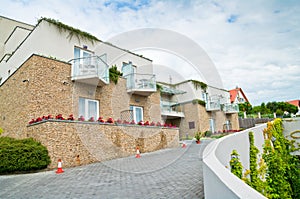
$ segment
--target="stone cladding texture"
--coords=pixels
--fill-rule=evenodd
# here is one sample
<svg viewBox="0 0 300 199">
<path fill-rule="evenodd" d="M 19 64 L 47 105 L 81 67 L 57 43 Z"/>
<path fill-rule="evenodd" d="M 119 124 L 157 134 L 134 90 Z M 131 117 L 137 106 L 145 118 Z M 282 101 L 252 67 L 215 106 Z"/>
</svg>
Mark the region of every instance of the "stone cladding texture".
<svg viewBox="0 0 300 199">
<path fill-rule="evenodd" d="M 72 113 L 77 120 L 78 116 L 78 107 L 79 97 L 97 100 L 99 101 L 100 109 L 100 114 L 105 120 L 109 117 L 116 119 L 120 118 L 121 112 L 129 109 L 129 105 L 143 106 L 144 110 L 144 120 L 156 121 L 161 121 L 160 114 L 160 96 L 159 92 L 154 93 L 147 97 L 138 95 L 128 94 L 126 88 L 126 79 L 120 78 L 117 84 L 112 83 L 102 86 L 85 84 L 71 81 L 71 64 L 37 55 L 32 55 L 0 88 L 0 126 L 4 131 L 3 135 L 18 138 L 33 137 L 47 146 L 52 162 L 49 167 L 53 168 L 57 166 L 57 159 L 62 158 L 66 167 L 87 164 L 92 162 L 99 161 L 132 155 L 135 153 L 136 145 L 140 147 L 141 152 L 148 152 L 168 147 L 173 147 L 178 146 L 179 138 L 178 129 L 169 129 L 153 127 L 102 125 L 95 123 L 81 122 L 83 123 L 62 121 L 56 122 L 50 121 L 28 126 L 28 122 L 33 118 L 50 115 L 54 116 L 61 114 L 66 118 Z"/>
<path fill-rule="evenodd" d="M 128 126 L 109 124 L 101 124 L 93 122 L 81 122 L 59 121 L 54 120 L 35 124 L 27 127 L 27 133 L 29 137 L 33 137 L 47 147 L 51 160 L 50 168 L 55 168 L 57 165 L 57 160 L 62 158 L 64 167 L 69 167 L 87 164 L 94 162 L 129 156 L 134 156 L 136 152 L 136 147 L 139 147 L 141 153 L 150 152 L 164 148 L 179 147 L 179 132 L 177 128 L 148 127 L 135 125 Z"/>
</svg>

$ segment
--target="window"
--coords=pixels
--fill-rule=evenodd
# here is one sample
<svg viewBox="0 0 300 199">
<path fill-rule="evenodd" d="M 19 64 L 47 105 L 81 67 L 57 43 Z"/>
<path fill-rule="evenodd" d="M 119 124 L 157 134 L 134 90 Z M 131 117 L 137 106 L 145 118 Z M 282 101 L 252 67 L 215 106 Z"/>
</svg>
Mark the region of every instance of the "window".
<svg viewBox="0 0 300 199">
<path fill-rule="evenodd" d="M 94 117 L 95 121 L 99 116 L 99 102 L 97 100 L 93 100 L 84 98 L 79 98 L 79 116 L 83 116 L 86 120 L 91 119 L 89 118 Z"/>
<path fill-rule="evenodd" d="M 143 107 L 134 106 L 130 106 L 130 110 L 132 111 L 132 118 L 130 118 L 136 122 L 137 122 L 143 121 Z"/>
<path fill-rule="evenodd" d="M 195 122 L 194 121 L 192 122 L 187 123 L 189 124 L 189 129 L 194 129 L 195 127 Z"/>
<path fill-rule="evenodd" d="M 75 47 L 74 50 L 74 55 L 75 63 L 87 65 L 90 65 L 91 63 L 91 59 L 92 53 L 88 51 L 84 50 L 80 48 Z"/>
</svg>

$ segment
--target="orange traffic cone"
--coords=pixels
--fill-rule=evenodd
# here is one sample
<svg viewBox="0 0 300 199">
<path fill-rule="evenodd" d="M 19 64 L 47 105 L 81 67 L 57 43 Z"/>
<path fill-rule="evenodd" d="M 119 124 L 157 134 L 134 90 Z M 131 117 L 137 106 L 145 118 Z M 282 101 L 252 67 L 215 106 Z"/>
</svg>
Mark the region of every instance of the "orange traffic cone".
<svg viewBox="0 0 300 199">
<path fill-rule="evenodd" d="M 64 172 L 62 168 L 62 163 L 61 159 L 58 159 L 58 167 L 56 173 L 59 174 Z"/>
<path fill-rule="evenodd" d="M 134 157 L 139 158 L 141 157 L 140 154 L 139 147 L 137 147 L 136 150 L 136 156 Z"/>
<path fill-rule="evenodd" d="M 182 147 L 182 148 L 186 148 L 186 146 L 185 142 L 183 142 Z"/>
</svg>

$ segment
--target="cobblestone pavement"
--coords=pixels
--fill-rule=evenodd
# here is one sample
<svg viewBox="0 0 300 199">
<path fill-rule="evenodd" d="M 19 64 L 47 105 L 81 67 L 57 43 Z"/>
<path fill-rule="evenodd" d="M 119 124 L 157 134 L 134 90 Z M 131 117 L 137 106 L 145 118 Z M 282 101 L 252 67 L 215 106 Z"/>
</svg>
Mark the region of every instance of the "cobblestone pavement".
<svg viewBox="0 0 300 199">
<path fill-rule="evenodd" d="M 52 198 L 110 198 L 187 198 L 204 198 L 202 170 L 202 161 L 201 156 L 204 148 L 209 142 L 209 140 L 203 140 L 200 145 L 187 140 L 187 148 L 166 149 L 146 154 L 141 154 L 141 158 L 130 157 L 107 161 L 74 168 L 66 168 L 62 174 L 56 174 L 55 171 L 49 171 L 31 174 L 13 175 L 6 175 L 0 176 L 0 198 Z"/>
</svg>

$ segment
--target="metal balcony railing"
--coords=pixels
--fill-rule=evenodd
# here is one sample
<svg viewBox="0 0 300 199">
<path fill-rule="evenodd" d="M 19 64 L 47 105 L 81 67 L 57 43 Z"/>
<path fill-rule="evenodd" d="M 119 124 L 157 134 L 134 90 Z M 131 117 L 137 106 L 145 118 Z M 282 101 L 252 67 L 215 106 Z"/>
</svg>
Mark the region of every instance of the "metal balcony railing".
<svg viewBox="0 0 300 199">
<path fill-rule="evenodd" d="M 73 59 L 70 61 L 72 64 L 72 80 L 79 80 L 93 78 L 97 78 L 107 84 L 109 83 L 109 66 L 98 56 L 92 56 L 88 57 L 85 57 L 81 58 Z"/>
</svg>

